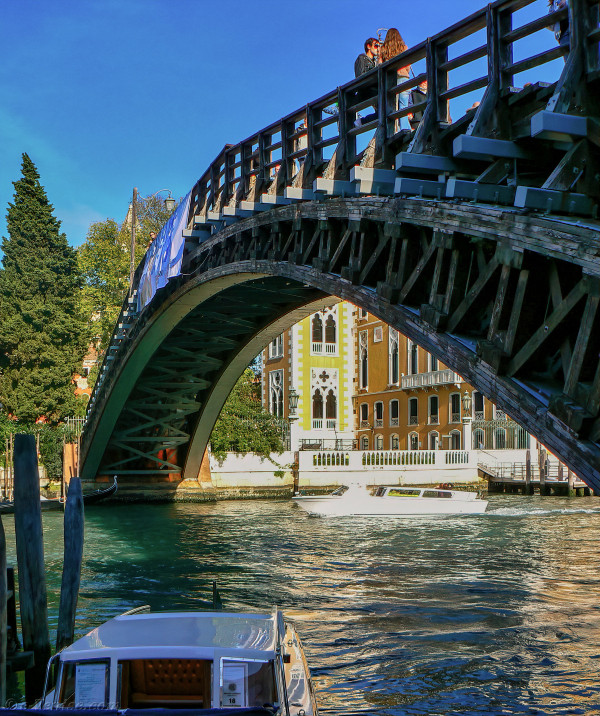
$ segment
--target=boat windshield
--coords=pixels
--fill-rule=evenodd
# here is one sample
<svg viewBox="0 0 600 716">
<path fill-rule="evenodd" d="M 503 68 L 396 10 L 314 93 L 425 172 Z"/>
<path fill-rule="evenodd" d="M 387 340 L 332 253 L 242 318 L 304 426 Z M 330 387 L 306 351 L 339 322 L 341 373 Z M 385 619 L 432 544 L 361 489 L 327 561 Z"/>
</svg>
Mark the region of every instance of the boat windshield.
<svg viewBox="0 0 600 716">
<path fill-rule="evenodd" d="M 428 498 L 452 498 L 452 493 L 447 491 L 435 490 L 425 490 L 423 493 L 423 497 Z"/>
<path fill-rule="evenodd" d="M 345 485 L 342 485 L 332 492 L 331 495 L 338 496 L 340 496 L 347 492 L 349 488 Z"/>
<path fill-rule="evenodd" d="M 90 708 L 104 708 L 108 707 L 109 682 L 109 659 L 89 660 L 77 662 L 63 662 L 61 678 L 57 696 L 58 700 L 56 706 L 61 707 Z"/>
<path fill-rule="evenodd" d="M 419 497 L 421 493 L 421 489 L 389 489 L 386 496 L 393 497 L 399 497 L 404 498 Z"/>
</svg>

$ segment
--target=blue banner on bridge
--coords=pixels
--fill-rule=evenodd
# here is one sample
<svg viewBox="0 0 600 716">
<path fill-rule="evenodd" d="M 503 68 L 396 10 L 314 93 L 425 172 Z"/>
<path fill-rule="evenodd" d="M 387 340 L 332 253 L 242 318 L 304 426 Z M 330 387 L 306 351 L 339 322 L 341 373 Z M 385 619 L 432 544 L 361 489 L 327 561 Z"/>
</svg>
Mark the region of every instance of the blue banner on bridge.
<svg viewBox="0 0 600 716">
<path fill-rule="evenodd" d="M 186 227 L 191 195 L 191 190 L 182 201 L 149 247 L 144 260 L 144 265 L 140 279 L 137 299 L 138 311 L 145 307 L 151 300 L 158 289 L 164 287 L 170 278 L 180 274 L 185 240 L 183 236 L 183 231 Z"/>
</svg>

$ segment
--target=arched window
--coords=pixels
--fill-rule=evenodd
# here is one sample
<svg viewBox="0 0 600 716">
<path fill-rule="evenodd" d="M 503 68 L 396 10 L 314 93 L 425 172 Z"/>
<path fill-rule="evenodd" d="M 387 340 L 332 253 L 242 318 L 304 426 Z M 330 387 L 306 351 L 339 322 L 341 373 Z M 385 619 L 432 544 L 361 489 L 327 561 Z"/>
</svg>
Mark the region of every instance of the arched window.
<svg viewBox="0 0 600 716">
<path fill-rule="evenodd" d="M 323 428 L 323 400 L 321 392 L 318 389 L 313 395 L 312 405 L 313 419 L 313 428 L 318 429 Z"/>
<path fill-rule="evenodd" d="M 384 444 L 384 440 L 383 435 L 379 434 L 375 436 L 375 449 L 378 450 L 383 450 Z"/>
<path fill-rule="evenodd" d="M 414 397 L 409 399 L 408 404 L 409 409 L 408 422 L 409 425 L 418 425 L 418 398 Z"/>
<path fill-rule="evenodd" d="M 361 438 L 361 450 L 369 450 L 369 440 L 368 436 L 364 435 Z"/>
<path fill-rule="evenodd" d="M 399 401 L 395 399 L 389 402 L 390 422 L 390 427 L 399 427 Z"/>
<path fill-rule="evenodd" d="M 367 403 L 362 403 L 360 406 L 360 427 L 362 428 L 369 427 L 369 421 L 368 423 L 369 417 L 369 407 Z"/>
<path fill-rule="evenodd" d="M 494 432 L 494 449 L 506 449 L 506 430 L 502 428 L 497 428 Z"/>
<path fill-rule="evenodd" d="M 390 326 L 389 331 L 389 385 L 399 385 L 399 347 L 398 332 Z"/>
<path fill-rule="evenodd" d="M 450 449 L 455 450 L 461 450 L 461 433 L 457 430 L 453 430 L 450 434 Z"/>
<path fill-rule="evenodd" d="M 325 404 L 325 415 L 326 419 L 331 420 L 336 420 L 337 416 L 337 399 L 332 389 L 330 389 L 327 394 Z"/>
<path fill-rule="evenodd" d="M 379 428 L 383 427 L 383 401 L 377 401 L 374 405 L 374 427 L 379 427 Z"/>
<path fill-rule="evenodd" d="M 479 450 L 484 449 L 485 445 L 485 434 L 484 429 L 478 428 L 473 431 L 473 448 Z"/>
<path fill-rule="evenodd" d="M 408 374 L 418 374 L 418 348 L 417 344 L 408 339 Z"/>
<path fill-rule="evenodd" d="M 399 436 L 396 434 L 392 434 L 390 438 L 390 448 L 393 450 L 399 450 Z"/>
<path fill-rule="evenodd" d="M 449 414 L 450 418 L 449 422 L 454 423 L 461 423 L 461 397 L 459 393 L 452 393 L 449 397 Z"/>
<path fill-rule="evenodd" d="M 334 317 L 330 314 L 327 318 L 325 324 L 325 342 L 329 344 L 336 344 L 336 322 Z"/>
<path fill-rule="evenodd" d="M 312 322 L 312 340 L 313 344 L 322 343 L 323 339 L 323 324 L 322 319 L 320 313 L 316 313 L 313 317 Z M 314 345 L 313 350 L 314 352 Z"/>
<path fill-rule="evenodd" d="M 430 450 L 434 450 L 438 449 L 439 443 L 439 435 L 437 431 L 431 431 L 428 436 L 428 445 Z"/>
<path fill-rule="evenodd" d="M 269 411 L 274 415 L 282 418 L 284 414 L 283 409 L 283 369 L 269 372 Z"/>
<path fill-rule="evenodd" d="M 439 400 L 437 396 L 430 396 L 428 400 L 429 411 L 428 412 L 428 424 L 439 424 Z"/>
<path fill-rule="evenodd" d="M 484 403 L 484 397 L 482 393 L 478 391 L 473 391 L 472 395 L 473 399 L 473 403 L 474 417 L 475 420 L 485 420 Z"/>
<path fill-rule="evenodd" d="M 368 387 L 368 331 L 361 331 L 359 335 L 359 360 L 360 364 L 359 375 L 359 387 L 363 389 Z"/>
<path fill-rule="evenodd" d="M 419 438 L 417 433 L 413 432 L 408 435 L 408 449 L 412 451 L 419 449 Z"/>
</svg>

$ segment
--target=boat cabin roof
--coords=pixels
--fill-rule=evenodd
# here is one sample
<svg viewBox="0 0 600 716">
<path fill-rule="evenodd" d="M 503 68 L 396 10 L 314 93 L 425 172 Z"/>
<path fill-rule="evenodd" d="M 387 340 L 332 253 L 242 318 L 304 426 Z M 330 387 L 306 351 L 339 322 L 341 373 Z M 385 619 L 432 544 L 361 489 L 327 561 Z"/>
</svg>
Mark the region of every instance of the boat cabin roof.
<svg viewBox="0 0 600 716">
<path fill-rule="evenodd" d="M 127 659 L 177 656 L 182 657 L 210 658 L 232 650 L 237 657 L 274 659 L 277 636 L 277 625 L 273 615 L 263 614 L 244 614 L 221 612 L 167 612 L 127 614 L 116 617 L 96 628 L 63 650 L 60 655 L 61 660 L 74 661 L 84 659 L 117 657 Z"/>
</svg>

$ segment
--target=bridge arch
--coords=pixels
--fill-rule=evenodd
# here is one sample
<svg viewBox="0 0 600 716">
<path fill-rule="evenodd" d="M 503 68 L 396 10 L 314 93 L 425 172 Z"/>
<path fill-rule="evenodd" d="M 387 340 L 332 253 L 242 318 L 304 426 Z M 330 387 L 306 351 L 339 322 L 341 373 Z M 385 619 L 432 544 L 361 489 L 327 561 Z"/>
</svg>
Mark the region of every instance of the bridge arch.
<svg viewBox="0 0 600 716">
<path fill-rule="evenodd" d="M 188 247 L 182 276 L 170 282 L 141 313 L 116 352 L 109 376 L 95 396 L 82 447 L 83 477 L 114 469 L 144 475 L 179 469 L 183 478 L 195 478 L 210 432 L 231 387 L 253 356 L 293 323 L 339 297 L 373 313 L 443 361 L 550 448 L 595 489 L 600 489 L 600 450 L 593 434 L 598 422 L 591 409 L 600 389 L 597 358 L 600 345 L 600 321 L 595 311 L 600 295 L 595 229 L 581 226 L 577 237 L 559 221 L 502 210 L 434 201 L 369 197 L 329 200 L 326 215 L 319 201 L 274 209 L 225 227 L 208 240 Z M 586 391 L 589 411 L 583 417 L 568 392 Z M 172 452 L 148 466 L 151 445 L 168 446 Z"/>
</svg>

